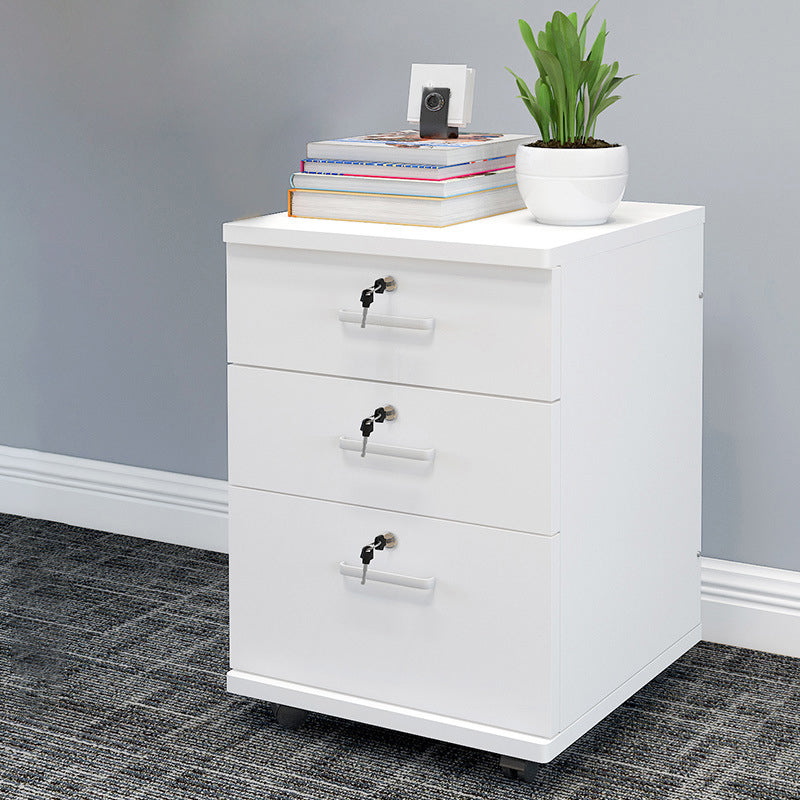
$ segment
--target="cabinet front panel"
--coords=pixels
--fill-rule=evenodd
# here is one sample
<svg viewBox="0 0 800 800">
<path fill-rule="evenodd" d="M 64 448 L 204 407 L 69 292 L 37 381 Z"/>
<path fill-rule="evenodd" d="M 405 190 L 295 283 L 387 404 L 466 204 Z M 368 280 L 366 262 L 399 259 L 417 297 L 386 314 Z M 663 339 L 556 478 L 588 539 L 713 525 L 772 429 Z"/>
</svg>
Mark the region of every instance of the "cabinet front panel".
<svg viewBox="0 0 800 800">
<path fill-rule="evenodd" d="M 417 517 L 232 487 L 230 498 L 231 665 L 233 669 L 494 726 L 545 736 L 557 731 L 556 714 L 558 537 L 543 537 Z M 349 564 L 359 574 L 361 548 L 386 531 L 396 535 L 397 547 L 374 553 L 365 584 L 346 572 Z"/>
<path fill-rule="evenodd" d="M 559 397 L 560 271 L 411 260 L 237 245 L 228 245 L 228 361 L 234 363 L 550 401 Z M 365 328 L 361 328 L 361 291 L 389 274 L 396 280 L 397 290 L 376 295 L 368 310 Z"/>
<path fill-rule="evenodd" d="M 231 365 L 229 369 L 229 482 L 235 485 L 543 534 L 559 531 L 559 403 L 542 403 Z M 375 425 L 362 458 L 360 422 L 386 404 L 395 407 L 398 418 Z"/>
</svg>

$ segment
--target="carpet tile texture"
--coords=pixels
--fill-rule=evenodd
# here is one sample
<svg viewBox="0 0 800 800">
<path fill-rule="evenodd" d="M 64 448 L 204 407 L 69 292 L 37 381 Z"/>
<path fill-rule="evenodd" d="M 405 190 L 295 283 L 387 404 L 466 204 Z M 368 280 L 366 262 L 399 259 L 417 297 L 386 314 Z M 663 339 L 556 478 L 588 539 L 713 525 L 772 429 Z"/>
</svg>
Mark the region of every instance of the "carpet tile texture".
<svg viewBox="0 0 800 800">
<path fill-rule="evenodd" d="M 514 800 L 521 797 L 554 800 L 703 800 L 800 800 L 800 660 L 707 643 L 696 646 L 540 772 L 534 785 L 504 779 L 493 754 L 314 714 L 300 731 L 286 731 L 275 724 L 267 704 L 227 694 L 227 560 L 224 555 L 14 516 L 0 515 L 0 797 L 16 800 L 63 798 L 86 800 L 405 800 Z"/>
</svg>

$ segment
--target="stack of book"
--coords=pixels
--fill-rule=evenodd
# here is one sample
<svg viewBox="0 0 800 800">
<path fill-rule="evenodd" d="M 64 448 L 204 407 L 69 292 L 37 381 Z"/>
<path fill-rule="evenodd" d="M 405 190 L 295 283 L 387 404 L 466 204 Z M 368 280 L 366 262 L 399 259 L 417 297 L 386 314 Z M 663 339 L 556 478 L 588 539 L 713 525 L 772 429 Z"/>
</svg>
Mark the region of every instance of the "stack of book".
<svg viewBox="0 0 800 800">
<path fill-rule="evenodd" d="M 290 183 L 288 207 L 290 216 L 440 227 L 521 209 L 524 204 L 517 187 L 514 170 L 515 152 L 518 145 L 533 141 L 535 137 L 515 134 L 463 134 L 456 139 L 439 140 L 421 139 L 417 131 L 402 131 L 309 143 L 301 171 L 293 174 Z"/>
</svg>

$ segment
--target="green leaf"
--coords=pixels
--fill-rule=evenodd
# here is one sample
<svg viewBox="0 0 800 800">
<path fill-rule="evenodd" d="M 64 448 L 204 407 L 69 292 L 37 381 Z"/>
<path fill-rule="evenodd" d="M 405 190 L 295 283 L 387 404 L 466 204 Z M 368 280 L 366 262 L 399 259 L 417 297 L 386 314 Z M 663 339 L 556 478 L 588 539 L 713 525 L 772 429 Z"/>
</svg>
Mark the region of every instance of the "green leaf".
<svg viewBox="0 0 800 800">
<path fill-rule="evenodd" d="M 529 24 L 525 21 L 521 19 L 519 21 L 519 26 L 522 37 L 532 56 L 541 76 L 544 76 L 544 69 L 539 58 L 540 49 L 537 45 Z"/>
<path fill-rule="evenodd" d="M 538 54 L 543 64 L 548 82 L 552 90 L 554 100 L 552 117 L 559 139 L 563 141 L 566 134 L 566 89 L 562 67 L 555 55 L 545 50 L 539 50 Z"/>
<path fill-rule="evenodd" d="M 549 123 L 552 123 L 554 132 L 557 120 L 557 115 L 554 110 L 555 105 L 551 88 L 547 83 L 540 78 L 537 80 L 534 88 L 537 102 L 547 116 Z M 554 137 L 547 136 L 547 140 Z"/>
<path fill-rule="evenodd" d="M 533 99 L 527 98 L 526 106 L 536 122 L 541 136 L 544 141 L 549 141 L 549 120 L 542 109 L 540 107 Z M 522 99 L 525 103 L 525 98 Z"/>
<path fill-rule="evenodd" d="M 602 63 L 605 42 L 607 34 L 606 31 L 606 21 L 604 20 L 590 51 L 588 59 L 599 64 Z"/>
<path fill-rule="evenodd" d="M 594 95 L 597 86 L 598 80 L 602 80 L 601 72 L 603 69 L 602 59 L 606 35 L 604 20 L 600 31 L 587 57 L 587 61 L 591 64 L 586 80 L 590 96 Z"/>
<path fill-rule="evenodd" d="M 556 11 L 553 17 L 553 38 L 557 56 L 563 72 L 565 88 L 566 134 L 568 138 L 575 138 L 575 106 L 579 87 L 578 74 L 580 67 L 580 55 L 577 34 L 570 21 L 562 12 Z"/>
<path fill-rule="evenodd" d="M 601 68 L 595 88 L 592 97 L 592 106 L 597 105 L 610 91 L 610 83 L 614 78 L 618 69 L 618 62 L 614 62 L 611 66 L 605 65 Z"/>
<path fill-rule="evenodd" d="M 576 129 L 575 133 L 576 137 L 582 139 L 586 136 L 583 130 L 583 121 L 587 115 L 587 107 L 590 102 L 590 96 L 587 83 L 587 78 L 592 66 L 591 62 L 587 61 L 581 61 L 579 67 L 577 78 L 579 90 L 580 119 L 576 116 Z M 578 111 L 576 107 L 576 115 Z"/>
<path fill-rule="evenodd" d="M 615 96 L 607 97 L 592 109 L 591 115 L 587 123 L 587 129 L 595 124 L 598 116 L 603 111 L 618 100 L 621 99 L 619 95 L 613 95 Z"/>
<path fill-rule="evenodd" d="M 568 21 L 569 20 L 576 32 L 577 33 L 577 12 L 573 12 L 568 15 L 567 16 Z"/>
<path fill-rule="evenodd" d="M 585 78 L 585 82 L 587 87 L 587 92 L 591 95 L 593 94 L 598 82 L 603 65 L 599 62 L 587 61 L 589 65 Z"/>
<path fill-rule="evenodd" d="M 600 94 L 605 78 L 610 70 L 610 65 L 601 65 L 594 82 L 593 86 L 589 87 L 586 120 L 586 132 L 588 136 L 593 121 L 597 118 L 594 112 L 599 102 L 598 98 Z"/>
<path fill-rule="evenodd" d="M 605 98 L 599 106 L 594 110 L 594 114 L 595 118 L 604 110 L 615 102 L 621 98 L 618 94 L 610 97 Z"/>
<path fill-rule="evenodd" d="M 592 68 L 591 62 L 587 61 L 581 61 L 579 67 L 577 75 L 577 81 L 579 88 L 587 82 L 589 74 Z"/>
<path fill-rule="evenodd" d="M 527 109 L 532 116 L 534 116 L 534 111 L 530 99 L 526 96 L 521 94 L 516 97 L 522 100 Z"/>
<path fill-rule="evenodd" d="M 599 0 L 597 0 L 587 13 L 584 19 L 579 32 L 579 39 L 581 50 L 581 58 L 583 58 L 585 53 L 585 43 L 587 32 L 587 26 L 593 14 L 595 9 L 599 2 Z"/>
<path fill-rule="evenodd" d="M 552 118 L 552 112 L 554 105 L 554 101 L 552 91 L 549 85 L 540 78 L 536 82 L 534 87 L 536 99 L 539 104 L 548 115 L 548 117 Z"/>
<path fill-rule="evenodd" d="M 535 59 L 535 53 L 538 48 L 530 26 L 524 19 L 519 19 L 518 21 L 520 32 L 524 42 L 528 48 L 531 54 Z"/>
<path fill-rule="evenodd" d="M 516 81 L 520 93 L 525 95 L 534 100 L 534 96 L 523 79 L 511 70 L 510 68 L 506 67 L 506 68 L 514 77 Z"/>
<path fill-rule="evenodd" d="M 611 65 L 600 65 L 595 81 L 595 88 L 599 88 L 602 84 L 611 68 Z"/>
<path fill-rule="evenodd" d="M 546 35 L 544 31 L 540 31 L 537 38 L 538 44 L 540 49 L 548 50 Z"/>
<path fill-rule="evenodd" d="M 610 91 L 614 91 L 622 82 L 632 77 L 636 76 L 635 74 L 631 74 L 623 77 L 615 77 L 610 81 L 609 88 Z"/>
<path fill-rule="evenodd" d="M 541 134 L 544 139 L 549 138 L 548 132 L 549 126 L 549 118 L 539 106 L 527 85 L 523 79 L 515 74 L 510 68 L 505 67 L 514 77 L 520 94 L 518 96 L 523 102 L 525 106 L 536 122 Z"/>
<path fill-rule="evenodd" d="M 553 28 L 552 24 L 549 20 L 545 26 L 544 35 L 546 47 L 545 48 L 549 53 L 555 54 L 555 50 L 553 42 Z"/>
</svg>

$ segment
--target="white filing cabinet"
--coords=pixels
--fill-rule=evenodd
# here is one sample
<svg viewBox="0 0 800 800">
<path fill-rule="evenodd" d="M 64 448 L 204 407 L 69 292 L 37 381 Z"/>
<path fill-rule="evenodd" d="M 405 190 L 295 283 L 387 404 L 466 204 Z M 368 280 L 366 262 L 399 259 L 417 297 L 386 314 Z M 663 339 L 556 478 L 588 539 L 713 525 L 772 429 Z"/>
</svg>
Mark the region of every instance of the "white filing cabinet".
<svg viewBox="0 0 800 800">
<path fill-rule="evenodd" d="M 609 225 L 575 228 L 543 226 L 522 211 L 441 229 L 287 218 L 283 213 L 226 224 L 228 305 L 231 656 L 228 690 L 285 706 L 315 711 L 484 749 L 533 763 L 549 761 L 700 639 L 699 563 L 700 535 L 703 208 L 623 202 Z M 362 458 L 360 421 L 388 403 L 397 409 L 397 419 L 376 425 Z M 360 549 L 386 531 L 394 533 L 398 546 L 375 553 L 362 586 Z M 377 279 L 392 275 L 398 288 L 376 296 L 362 329 L 360 293 Z"/>
</svg>

